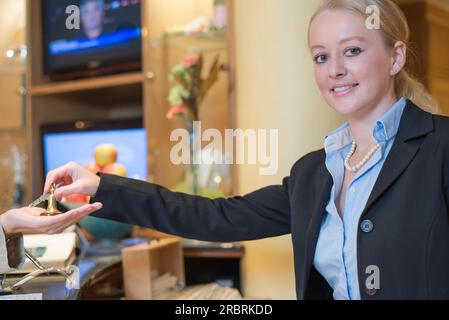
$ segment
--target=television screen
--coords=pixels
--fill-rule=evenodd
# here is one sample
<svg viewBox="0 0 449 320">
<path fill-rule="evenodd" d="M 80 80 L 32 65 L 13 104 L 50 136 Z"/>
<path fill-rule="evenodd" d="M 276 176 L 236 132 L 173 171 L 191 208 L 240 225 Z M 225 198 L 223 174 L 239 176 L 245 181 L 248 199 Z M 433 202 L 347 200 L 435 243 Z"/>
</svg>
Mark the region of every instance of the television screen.
<svg viewBox="0 0 449 320">
<path fill-rule="evenodd" d="M 51 170 L 59 167 L 71 161 L 75 162 L 90 169 L 95 167 L 103 172 L 121 175 L 136 179 L 143 180 L 147 179 L 147 153 L 146 132 L 137 120 L 102 122 L 80 122 L 65 124 L 42 125 L 42 151 L 45 176 Z"/>
<path fill-rule="evenodd" d="M 47 75 L 85 70 L 89 70 L 126 64 L 140 63 L 141 51 L 141 0 L 43 0 L 43 30 L 44 52 L 44 70 Z M 67 10 L 67 8 L 77 8 L 76 11 Z"/>
</svg>

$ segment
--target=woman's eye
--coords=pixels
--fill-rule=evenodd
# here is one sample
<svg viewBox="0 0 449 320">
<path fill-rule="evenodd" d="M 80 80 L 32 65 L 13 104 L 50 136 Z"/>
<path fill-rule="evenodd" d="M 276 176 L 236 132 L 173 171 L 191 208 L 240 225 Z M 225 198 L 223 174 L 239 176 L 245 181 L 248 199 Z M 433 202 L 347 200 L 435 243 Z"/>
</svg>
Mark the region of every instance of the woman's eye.
<svg viewBox="0 0 449 320">
<path fill-rule="evenodd" d="M 326 62 L 327 60 L 327 56 L 323 54 L 321 54 L 314 57 L 314 59 L 315 63 L 318 64 L 322 64 Z"/>
<path fill-rule="evenodd" d="M 354 48 L 350 48 L 345 51 L 345 56 L 351 57 L 356 56 L 357 56 L 361 53 L 363 52 L 362 49 L 355 47 Z"/>
</svg>

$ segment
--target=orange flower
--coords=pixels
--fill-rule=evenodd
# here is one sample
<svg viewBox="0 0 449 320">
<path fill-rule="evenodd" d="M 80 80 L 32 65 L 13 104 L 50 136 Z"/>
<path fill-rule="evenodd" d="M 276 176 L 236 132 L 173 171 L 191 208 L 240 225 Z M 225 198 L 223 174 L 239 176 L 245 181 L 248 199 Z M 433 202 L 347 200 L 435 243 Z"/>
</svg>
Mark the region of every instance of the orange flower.
<svg viewBox="0 0 449 320">
<path fill-rule="evenodd" d="M 170 120 L 176 117 L 181 114 L 187 114 L 188 110 L 186 106 L 183 104 L 178 104 L 180 105 L 175 105 L 170 108 L 166 116 Z"/>
</svg>

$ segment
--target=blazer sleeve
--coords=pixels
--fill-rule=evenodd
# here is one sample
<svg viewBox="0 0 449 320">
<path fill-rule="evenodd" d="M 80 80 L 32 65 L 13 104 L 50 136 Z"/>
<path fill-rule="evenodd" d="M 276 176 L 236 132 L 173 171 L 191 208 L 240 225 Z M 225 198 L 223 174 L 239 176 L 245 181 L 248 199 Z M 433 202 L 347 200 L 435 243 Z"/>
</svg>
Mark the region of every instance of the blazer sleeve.
<svg viewBox="0 0 449 320">
<path fill-rule="evenodd" d="M 5 237 L 4 234 L 3 229 L 0 223 L 0 274 L 8 272 L 10 269 L 8 262 L 7 250 Z"/>
<path fill-rule="evenodd" d="M 25 259 L 23 241 L 23 236 L 20 234 L 15 235 L 6 241 L 3 229 L 0 224 L 0 274 L 9 272 L 13 269 L 19 269 L 23 263 Z"/>
<path fill-rule="evenodd" d="M 103 208 L 92 215 L 94 216 L 146 227 L 186 238 L 208 241 L 217 241 L 228 242 L 250 240 L 282 235 L 290 233 L 290 209 L 288 192 L 289 178 L 284 178 L 282 185 L 269 186 L 243 196 L 238 196 L 226 199 L 222 198 L 213 200 L 208 198 L 173 192 L 161 186 L 141 181 L 105 174 L 100 174 L 101 179 L 98 190 L 92 201 L 103 203 Z"/>
</svg>

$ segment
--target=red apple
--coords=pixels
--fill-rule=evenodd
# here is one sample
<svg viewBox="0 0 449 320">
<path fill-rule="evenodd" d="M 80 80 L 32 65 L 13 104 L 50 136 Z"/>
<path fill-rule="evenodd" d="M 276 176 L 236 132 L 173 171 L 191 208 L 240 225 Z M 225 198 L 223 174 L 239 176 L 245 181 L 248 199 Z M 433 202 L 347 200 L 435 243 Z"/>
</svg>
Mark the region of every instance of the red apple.
<svg viewBox="0 0 449 320">
<path fill-rule="evenodd" d="M 96 147 L 94 152 L 94 156 L 96 163 L 99 167 L 103 167 L 113 163 L 116 162 L 117 158 L 117 151 L 114 145 L 112 144 L 104 144 Z"/>
<path fill-rule="evenodd" d="M 101 171 L 101 172 L 109 174 L 112 174 L 124 177 L 127 177 L 127 173 L 126 168 L 122 165 L 117 163 L 113 163 L 104 167 Z"/>
<path fill-rule="evenodd" d="M 77 204 L 84 204 L 88 202 L 88 196 L 86 196 L 82 194 L 72 194 L 64 197 L 63 201 L 68 203 Z"/>
</svg>

